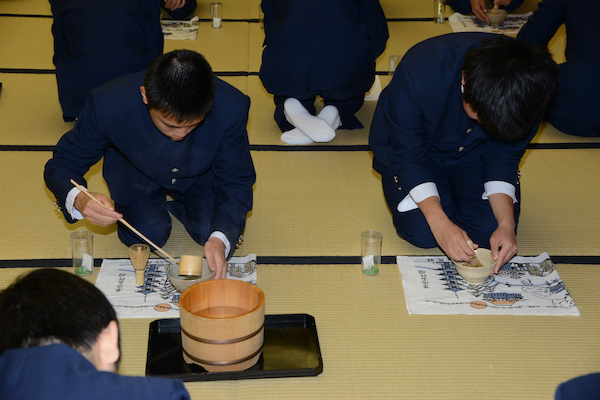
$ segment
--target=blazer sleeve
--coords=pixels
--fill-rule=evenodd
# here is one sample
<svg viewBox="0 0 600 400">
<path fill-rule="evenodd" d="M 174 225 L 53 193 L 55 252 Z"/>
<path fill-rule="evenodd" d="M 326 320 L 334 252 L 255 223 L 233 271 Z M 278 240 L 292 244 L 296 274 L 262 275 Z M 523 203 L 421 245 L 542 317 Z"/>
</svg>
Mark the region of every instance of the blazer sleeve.
<svg viewBox="0 0 600 400">
<path fill-rule="evenodd" d="M 87 185 L 84 175 L 90 168 L 102 158 L 109 144 L 108 138 L 103 132 L 103 128 L 99 122 L 101 121 L 94 97 L 90 94 L 87 105 L 82 112 L 73 129 L 65 134 L 59 141 L 53 152 L 53 157 L 45 164 L 44 177 L 48 189 L 54 194 L 66 220 L 70 223 L 76 222 L 65 209 L 65 202 L 67 194 L 73 187 L 71 179 L 82 185 Z"/>
<path fill-rule="evenodd" d="M 218 231 L 223 232 L 230 242 L 233 251 L 245 226 L 247 213 L 252 209 L 253 193 L 252 187 L 256 178 L 253 162 L 251 156 L 246 128 L 248 117 L 250 99 L 244 95 L 237 114 L 232 115 L 233 123 L 226 129 L 213 164 L 214 177 L 213 188 L 216 196 L 211 225 L 211 232 Z"/>
<path fill-rule="evenodd" d="M 538 6 L 538 8 L 530 17 L 527 22 L 522 28 L 517 36 L 517 38 L 526 42 L 537 45 L 541 47 L 546 47 L 559 28 L 564 23 L 566 12 L 566 6 L 564 0 L 543 0 Z"/>
</svg>

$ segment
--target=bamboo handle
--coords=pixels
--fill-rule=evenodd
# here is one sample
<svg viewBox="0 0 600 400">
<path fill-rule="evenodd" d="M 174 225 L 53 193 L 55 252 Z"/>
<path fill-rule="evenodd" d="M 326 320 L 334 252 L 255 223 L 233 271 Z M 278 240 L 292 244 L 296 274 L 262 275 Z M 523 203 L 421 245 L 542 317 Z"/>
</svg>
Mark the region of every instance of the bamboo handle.
<svg viewBox="0 0 600 400">
<path fill-rule="evenodd" d="M 161 248 L 155 244 L 140 232 L 136 229 L 124 219 L 120 217 L 119 221 L 128 228 L 151 245 L 154 249 L 158 251 L 164 255 L 176 264 L 178 262 L 170 255 Z M 84 187 L 75 182 L 72 178 L 70 182 L 78 189 L 86 195 L 91 199 L 105 208 L 108 209 L 106 206 L 97 199 Z"/>
</svg>

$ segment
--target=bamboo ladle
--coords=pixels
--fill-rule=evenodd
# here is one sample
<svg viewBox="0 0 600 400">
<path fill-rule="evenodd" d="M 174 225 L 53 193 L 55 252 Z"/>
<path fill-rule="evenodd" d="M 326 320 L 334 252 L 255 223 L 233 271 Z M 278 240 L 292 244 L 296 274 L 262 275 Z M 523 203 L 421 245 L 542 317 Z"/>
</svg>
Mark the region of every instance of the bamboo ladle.
<svg viewBox="0 0 600 400">
<path fill-rule="evenodd" d="M 172 263 L 179 265 L 178 271 L 178 275 L 196 275 L 200 276 L 202 273 L 202 263 L 195 262 L 194 256 L 182 256 L 179 264 L 174 258 L 161 248 L 155 244 L 149 239 L 136 229 L 124 219 L 120 218 L 118 221 L 120 222 L 152 246 L 156 250 L 171 260 Z M 78 189 L 91 199 L 108 210 L 108 207 L 106 206 L 97 199 L 84 187 L 80 185 L 72 179 L 69 181 Z"/>
</svg>

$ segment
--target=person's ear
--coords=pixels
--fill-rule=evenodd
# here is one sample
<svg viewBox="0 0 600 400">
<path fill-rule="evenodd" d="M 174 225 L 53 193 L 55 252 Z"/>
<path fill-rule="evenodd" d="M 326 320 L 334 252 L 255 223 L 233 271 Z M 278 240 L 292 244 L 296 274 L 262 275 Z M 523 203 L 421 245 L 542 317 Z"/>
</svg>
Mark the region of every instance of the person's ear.
<svg viewBox="0 0 600 400">
<path fill-rule="evenodd" d="M 120 357 L 119 338 L 119 330 L 117 322 L 113 320 L 102 331 L 99 335 L 96 344 L 95 365 L 98 370 L 105 371 L 116 372 L 116 367 Z"/>
<path fill-rule="evenodd" d="M 148 100 L 147 99 L 145 86 L 140 86 L 140 91 L 143 103 L 147 105 L 148 104 Z"/>
</svg>

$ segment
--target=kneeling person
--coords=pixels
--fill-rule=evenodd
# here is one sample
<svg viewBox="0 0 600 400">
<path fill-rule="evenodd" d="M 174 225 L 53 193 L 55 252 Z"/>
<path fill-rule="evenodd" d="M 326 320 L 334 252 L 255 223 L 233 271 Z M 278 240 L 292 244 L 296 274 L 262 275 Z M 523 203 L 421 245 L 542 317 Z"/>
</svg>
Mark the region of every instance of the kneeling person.
<svg viewBox="0 0 600 400">
<path fill-rule="evenodd" d="M 204 246 L 204 254 L 211 270 L 216 271 L 215 278 L 226 278 L 226 258 L 231 256 L 245 225 L 246 215 L 252 207 L 252 186 L 255 181 L 255 173 L 250 153 L 246 127 L 250 102 L 248 97 L 214 76 L 210 66 L 202 55 L 189 50 L 175 50 L 157 58 L 146 71 L 116 79 L 92 91 L 75 127 L 61 138 L 50 161 L 46 164 L 44 176 L 48 187 L 55 195 L 67 221 L 72 223 L 84 218 L 97 225 L 108 226 L 122 217 L 160 247 L 170 236 L 171 224 L 170 211 L 182 222 L 194 240 Z M 92 201 L 70 183 L 70 178 L 85 186 L 84 173 L 104 156 L 103 174 L 115 204 L 106 196 L 93 193 L 108 209 Z M 128 246 L 142 241 L 124 226 L 119 226 L 119 238 Z M 174 200 L 166 202 L 169 194 Z"/>
<path fill-rule="evenodd" d="M 370 146 L 374 156 L 373 166 L 382 176 L 383 189 L 398 234 L 414 245 L 425 248 L 438 246 L 453 260 L 467 262 L 476 255 L 468 244 L 469 239 L 479 246 L 490 248 L 496 262 L 496 272 L 517 253 L 516 232 L 520 196 L 518 167 L 527 145 L 536 133 L 543 113 L 554 93 L 558 71 L 556 65 L 547 51 L 509 37 L 482 33 L 455 33 L 432 38 L 416 45 L 408 51 L 398 66 L 390 85 L 383 90 L 377 105 L 370 131 Z"/>
</svg>

